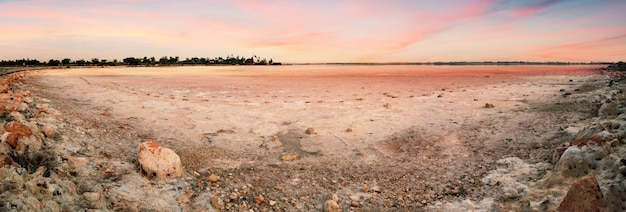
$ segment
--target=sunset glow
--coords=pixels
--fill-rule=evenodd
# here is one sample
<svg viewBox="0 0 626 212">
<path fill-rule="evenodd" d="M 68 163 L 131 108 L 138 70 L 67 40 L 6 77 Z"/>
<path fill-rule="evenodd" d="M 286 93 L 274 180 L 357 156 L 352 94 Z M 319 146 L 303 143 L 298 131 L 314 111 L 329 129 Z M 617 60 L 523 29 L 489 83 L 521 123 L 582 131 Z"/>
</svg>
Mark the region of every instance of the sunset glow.
<svg viewBox="0 0 626 212">
<path fill-rule="evenodd" d="M 0 0 L 0 60 L 27 58 L 45 60 L 56 58 L 88 59 L 92 58 L 113 59 L 148 56 L 213 57 L 235 54 L 248 57 L 254 54 L 286 63 L 313 62 L 418 62 L 441 61 L 568 61 L 578 62 L 601 61 L 618 61 L 626 59 L 626 2 L 619 0 L 586 1 L 582 0 L 565 1 L 555 0 L 513 1 L 506 0 L 384 1 L 287 1 L 269 0 L 263 1 L 241 0 L 232 1 L 216 0 L 165 1 L 153 0 L 75 1 L 67 0 Z"/>
</svg>

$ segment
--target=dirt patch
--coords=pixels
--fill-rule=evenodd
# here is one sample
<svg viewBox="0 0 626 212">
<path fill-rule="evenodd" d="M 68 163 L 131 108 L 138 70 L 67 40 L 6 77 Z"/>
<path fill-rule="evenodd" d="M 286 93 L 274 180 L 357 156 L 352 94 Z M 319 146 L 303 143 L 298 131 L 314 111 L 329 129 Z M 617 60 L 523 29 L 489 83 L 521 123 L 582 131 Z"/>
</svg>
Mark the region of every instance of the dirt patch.
<svg viewBox="0 0 626 212">
<path fill-rule="evenodd" d="M 444 139 L 442 135 L 429 135 L 427 130 L 426 130 L 413 127 L 408 129 L 403 132 L 394 133 L 389 139 L 382 142 L 385 150 L 386 150 L 394 154 L 404 154 L 408 156 L 416 156 L 420 154 L 429 154 L 429 157 L 436 157 L 441 150 L 442 146 L 438 145 Z"/>
<path fill-rule="evenodd" d="M 308 156 L 314 156 L 320 154 L 320 151 L 310 151 L 303 149 L 301 141 L 306 137 L 310 137 L 312 133 L 301 133 L 300 130 L 291 130 L 286 133 L 281 133 L 276 135 L 281 144 L 281 145 L 286 153 L 295 153 L 299 155 Z"/>
</svg>

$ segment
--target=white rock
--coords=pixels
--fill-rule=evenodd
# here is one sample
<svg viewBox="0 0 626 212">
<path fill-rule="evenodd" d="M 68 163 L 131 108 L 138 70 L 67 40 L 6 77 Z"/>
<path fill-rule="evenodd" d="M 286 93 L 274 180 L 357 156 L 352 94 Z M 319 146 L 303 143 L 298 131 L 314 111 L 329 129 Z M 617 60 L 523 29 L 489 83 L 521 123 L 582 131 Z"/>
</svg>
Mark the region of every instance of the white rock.
<svg viewBox="0 0 626 212">
<path fill-rule="evenodd" d="M 579 177 L 584 176 L 588 174 L 589 170 L 597 168 L 599 165 L 599 161 L 595 159 L 602 158 L 601 147 L 593 145 L 586 145 L 581 147 L 576 146 L 572 146 L 566 149 L 559 160 L 556 165 L 558 171 L 560 171 L 564 176 L 573 177 Z"/>
<path fill-rule="evenodd" d="M 161 146 L 153 141 L 148 141 L 140 144 L 138 148 L 138 161 L 140 168 L 141 173 L 149 177 L 154 177 L 159 180 L 163 180 L 167 178 L 173 178 L 177 177 L 182 176 L 182 164 L 178 155 L 172 150 L 168 148 Z"/>
<path fill-rule="evenodd" d="M 43 133 L 44 135 L 49 138 L 54 138 L 56 137 L 58 133 L 58 128 L 54 125 L 46 124 L 42 127 Z"/>
<path fill-rule="evenodd" d="M 324 208 L 324 211 L 331 212 L 337 212 L 341 211 L 341 210 L 337 202 L 333 200 L 326 200 Z"/>
<path fill-rule="evenodd" d="M 43 104 L 38 104 L 34 107 L 41 113 L 42 111 L 43 113 L 47 113 L 49 108 L 49 105 L 45 103 L 41 103 Z"/>
<path fill-rule="evenodd" d="M 9 118 L 12 120 L 22 123 L 26 122 L 25 116 L 22 113 L 15 111 L 9 113 Z"/>
<path fill-rule="evenodd" d="M 101 209 L 106 207 L 106 204 L 104 196 L 102 194 L 94 192 L 86 192 L 82 194 L 86 202 L 88 203 L 90 209 L 91 208 Z"/>
</svg>

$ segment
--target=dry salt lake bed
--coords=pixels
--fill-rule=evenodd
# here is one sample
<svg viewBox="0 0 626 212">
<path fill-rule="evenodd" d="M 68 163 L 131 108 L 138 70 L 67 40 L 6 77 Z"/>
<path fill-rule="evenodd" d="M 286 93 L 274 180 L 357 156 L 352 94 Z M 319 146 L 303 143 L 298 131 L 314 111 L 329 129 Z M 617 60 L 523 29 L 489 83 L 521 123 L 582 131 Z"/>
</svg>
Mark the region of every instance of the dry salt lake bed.
<svg viewBox="0 0 626 212">
<path fill-rule="evenodd" d="M 568 205 L 585 202 L 567 194 L 572 185 L 592 197 L 593 204 L 601 203 L 606 210 L 624 208 L 624 141 L 626 115 L 622 115 L 625 97 L 622 79 L 599 69 L 603 66 L 404 66 L 294 65 L 290 66 L 229 66 L 86 68 L 57 69 L 30 71 L 9 75 L 10 87 L 2 101 L 20 106 L 14 110 L 6 109 L 3 121 L 6 126 L 11 121 L 21 123 L 32 131 L 33 139 L 41 139 L 40 149 L 27 151 L 44 153 L 52 163 L 48 177 L 42 170 L 31 172 L 14 164 L 0 169 L 3 182 L 0 206 L 2 210 L 36 210 L 45 208 L 59 211 L 90 209 L 136 211 L 323 211 L 477 211 L 567 210 Z M 182 177 L 159 180 L 142 177 L 137 164 L 137 145 L 149 139 L 179 154 L 184 169 Z M 16 150 L 5 142 L 14 133 L 5 126 L 2 151 L 8 154 Z"/>
</svg>

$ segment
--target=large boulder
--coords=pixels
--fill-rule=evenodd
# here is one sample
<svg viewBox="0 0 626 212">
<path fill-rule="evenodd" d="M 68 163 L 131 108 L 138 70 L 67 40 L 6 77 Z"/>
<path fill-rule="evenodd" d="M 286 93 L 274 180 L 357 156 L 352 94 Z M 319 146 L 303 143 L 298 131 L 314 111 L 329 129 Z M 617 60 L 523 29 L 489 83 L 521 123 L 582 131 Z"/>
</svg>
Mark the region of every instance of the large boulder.
<svg viewBox="0 0 626 212">
<path fill-rule="evenodd" d="M 587 176 L 580 179 L 574 183 L 567 193 L 565 197 L 561 202 L 557 210 L 560 211 L 603 211 L 604 204 L 603 199 L 603 195 L 598 183 L 598 182 L 594 176 Z"/>
<path fill-rule="evenodd" d="M 587 175 L 591 171 L 603 166 L 607 161 L 602 159 L 606 156 L 602 147 L 607 143 L 605 139 L 599 136 L 594 136 L 585 138 L 577 139 L 568 144 L 557 148 L 558 151 L 565 149 L 559 156 L 555 151 L 555 157 L 560 158 L 556 164 L 556 169 L 562 173 L 565 177 L 579 177 Z"/>
<path fill-rule="evenodd" d="M 150 178 L 155 178 L 159 180 L 163 180 L 169 178 L 175 178 L 183 175 L 182 164 L 179 156 L 172 150 L 168 148 L 162 146 L 158 144 L 153 141 L 148 141 L 140 144 L 138 148 L 138 159 L 137 159 L 141 173 Z"/>
</svg>

